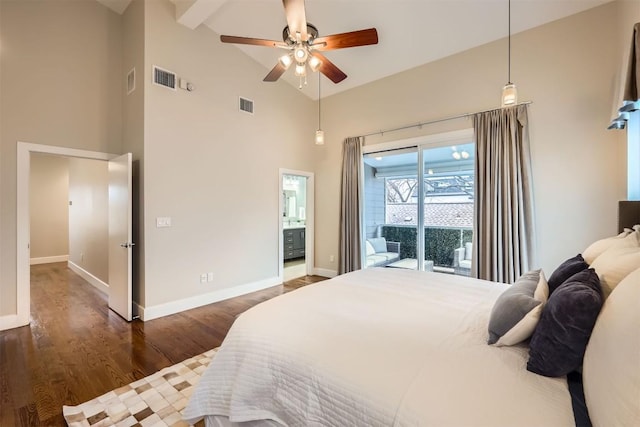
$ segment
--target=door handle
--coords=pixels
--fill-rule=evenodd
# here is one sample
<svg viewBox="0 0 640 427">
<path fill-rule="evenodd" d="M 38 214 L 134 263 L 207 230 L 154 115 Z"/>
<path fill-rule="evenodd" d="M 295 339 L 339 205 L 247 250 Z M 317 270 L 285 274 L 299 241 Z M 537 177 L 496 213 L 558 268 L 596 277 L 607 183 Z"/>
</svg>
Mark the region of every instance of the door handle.
<svg viewBox="0 0 640 427">
<path fill-rule="evenodd" d="M 131 242 L 132 243 L 121 243 L 120 246 L 124 248 L 129 248 L 135 246 L 135 243 Z"/>
</svg>

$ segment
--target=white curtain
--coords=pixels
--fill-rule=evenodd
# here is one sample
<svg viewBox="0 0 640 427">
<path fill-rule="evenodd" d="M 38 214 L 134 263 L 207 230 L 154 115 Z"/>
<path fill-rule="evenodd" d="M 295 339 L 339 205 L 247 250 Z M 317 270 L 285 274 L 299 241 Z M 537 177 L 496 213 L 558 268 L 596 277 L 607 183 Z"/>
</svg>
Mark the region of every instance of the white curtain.
<svg viewBox="0 0 640 427">
<path fill-rule="evenodd" d="M 536 263 L 532 180 L 528 130 L 527 105 L 518 106 L 479 113 L 473 116 L 476 150 L 476 190 L 474 244 L 472 267 L 472 275 L 482 279 L 512 284 L 521 274 L 526 272 Z"/>
<path fill-rule="evenodd" d="M 361 231 L 360 208 L 362 198 L 360 186 L 361 166 L 361 148 L 362 142 L 360 137 L 346 138 L 343 144 L 343 158 L 341 184 L 341 194 L 339 246 L 339 274 L 361 269 Z"/>
</svg>

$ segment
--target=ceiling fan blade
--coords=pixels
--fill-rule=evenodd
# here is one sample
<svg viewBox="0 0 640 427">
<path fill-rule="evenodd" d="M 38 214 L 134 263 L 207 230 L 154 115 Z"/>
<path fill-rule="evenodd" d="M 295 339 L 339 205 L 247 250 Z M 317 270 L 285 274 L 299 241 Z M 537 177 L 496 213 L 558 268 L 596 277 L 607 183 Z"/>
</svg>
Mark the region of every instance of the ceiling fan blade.
<svg viewBox="0 0 640 427">
<path fill-rule="evenodd" d="M 276 47 L 289 48 L 286 44 L 282 42 L 271 40 L 253 38 L 236 36 L 222 35 L 220 37 L 221 42 L 225 43 L 229 43 L 251 45 L 272 47 Z"/>
<path fill-rule="evenodd" d="M 362 30 L 319 37 L 313 41 L 314 50 L 325 51 L 345 48 L 369 45 L 378 44 L 378 36 L 376 28 L 370 28 L 368 29 Z"/>
<path fill-rule="evenodd" d="M 300 33 L 302 42 L 308 40 L 307 25 L 304 0 L 283 0 L 286 17 L 287 22 L 291 36 L 295 37 L 296 33 Z"/>
<path fill-rule="evenodd" d="M 286 68 L 279 62 L 278 62 L 275 67 L 271 70 L 263 80 L 263 81 L 268 82 L 273 82 L 277 81 L 280 77 L 286 70 Z"/>
<path fill-rule="evenodd" d="M 317 58 L 322 61 L 321 65 L 319 67 L 319 71 L 332 81 L 335 83 L 339 83 L 348 76 L 342 71 L 334 64 L 330 61 L 323 55 L 317 52 L 312 52 L 311 55 Z"/>
</svg>

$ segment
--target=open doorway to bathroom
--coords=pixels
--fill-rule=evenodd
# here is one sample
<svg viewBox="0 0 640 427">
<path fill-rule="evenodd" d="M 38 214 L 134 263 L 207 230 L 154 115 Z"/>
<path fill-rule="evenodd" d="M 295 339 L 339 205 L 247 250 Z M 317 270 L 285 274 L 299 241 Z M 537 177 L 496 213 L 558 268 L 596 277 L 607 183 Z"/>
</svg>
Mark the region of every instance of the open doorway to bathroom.
<svg viewBox="0 0 640 427">
<path fill-rule="evenodd" d="M 281 231 L 282 240 L 281 249 L 282 280 L 287 281 L 311 274 L 313 267 L 312 262 L 313 258 L 311 253 L 313 233 L 313 175 L 305 172 L 281 170 L 281 199 L 280 203 Z"/>
</svg>

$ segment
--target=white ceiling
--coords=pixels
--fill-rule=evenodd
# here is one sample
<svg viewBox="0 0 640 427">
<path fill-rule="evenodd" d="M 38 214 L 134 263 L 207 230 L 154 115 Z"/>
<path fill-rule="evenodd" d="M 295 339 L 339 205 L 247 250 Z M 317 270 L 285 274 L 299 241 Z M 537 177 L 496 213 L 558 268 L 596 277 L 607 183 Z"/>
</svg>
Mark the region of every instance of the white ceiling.
<svg viewBox="0 0 640 427">
<path fill-rule="evenodd" d="M 508 0 L 305 0 L 307 21 L 317 26 L 321 36 L 374 27 L 378 30 L 380 44 L 325 52 L 326 56 L 349 76 L 342 83 L 334 84 L 323 76 L 322 97 L 362 85 L 385 77 L 508 36 Z M 192 28 L 202 24 L 221 34 L 280 40 L 286 21 L 281 0 L 172 0 L 176 5 L 177 21 Z M 512 0 L 511 9 L 512 34 L 526 30 L 597 6 L 613 0 Z M 273 48 L 235 45 L 265 67 L 265 76 L 283 52 Z M 309 77 L 309 84 L 301 90 L 312 99 L 317 99 L 317 78 L 314 74 Z M 97 0 L 121 13 L 130 0 Z M 297 88 L 299 81 L 289 69 L 281 79 Z M 507 46 L 505 42 L 505 63 Z"/>
</svg>

